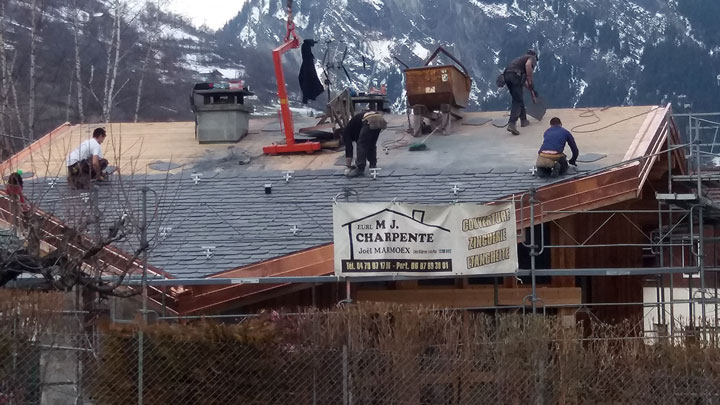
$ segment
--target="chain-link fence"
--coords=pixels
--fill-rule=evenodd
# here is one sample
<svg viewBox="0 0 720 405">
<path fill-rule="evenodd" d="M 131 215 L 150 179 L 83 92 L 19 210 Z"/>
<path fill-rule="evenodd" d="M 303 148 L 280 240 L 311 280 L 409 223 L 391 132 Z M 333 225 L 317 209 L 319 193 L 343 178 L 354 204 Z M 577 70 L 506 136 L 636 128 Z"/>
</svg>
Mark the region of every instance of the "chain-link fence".
<svg viewBox="0 0 720 405">
<path fill-rule="evenodd" d="M 264 330 L 249 339 L 211 328 L 158 326 L 154 328 L 74 335 L 54 334 L 29 335 L 4 333 L 0 338 L 0 404 L 259 404 L 474 404 L 485 403 L 538 404 L 615 403 L 720 403 L 720 354 L 717 348 L 696 342 L 673 344 L 628 337 L 591 338 L 532 336 L 516 339 L 508 337 L 497 341 L 438 346 L 427 344 L 396 349 L 347 346 L 327 347 L 273 340 L 278 337 Z"/>
</svg>

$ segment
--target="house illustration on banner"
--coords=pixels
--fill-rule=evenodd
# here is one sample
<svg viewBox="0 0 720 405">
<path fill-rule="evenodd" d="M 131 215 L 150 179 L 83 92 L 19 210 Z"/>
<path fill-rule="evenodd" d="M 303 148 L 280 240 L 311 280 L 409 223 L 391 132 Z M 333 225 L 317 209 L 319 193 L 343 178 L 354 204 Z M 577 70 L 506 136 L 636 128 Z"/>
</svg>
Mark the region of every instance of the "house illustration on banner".
<svg viewBox="0 0 720 405">
<path fill-rule="evenodd" d="M 433 245 L 451 247 L 450 230 L 441 226 L 424 223 L 425 211 L 421 210 L 412 210 L 412 216 L 387 208 L 361 218 L 345 223 L 341 227 L 347 227 L 350 247 L 350 260 L 354 260 L 358 243 L 355 232 L 366 234 L 379 234 L 378 238 L 382 241 L 368 241 L 364 243 L 373 243 L 378 242 L 386 245 L 396 243 L 400 243 L 404 245 L 417 245 L 416 241 L 409 241 L 410 235 L 414 238 L 420 234 L 424 235 L 433 234 Z M 409 234 L 407 238 L 403 236 L 401 241 L 395 235 Z M 384 235 L 389 235 L 396 239 L 388 241 Z M 363 226 L 363 229 L 353 229 L 355 224 Z"/>
</svg>

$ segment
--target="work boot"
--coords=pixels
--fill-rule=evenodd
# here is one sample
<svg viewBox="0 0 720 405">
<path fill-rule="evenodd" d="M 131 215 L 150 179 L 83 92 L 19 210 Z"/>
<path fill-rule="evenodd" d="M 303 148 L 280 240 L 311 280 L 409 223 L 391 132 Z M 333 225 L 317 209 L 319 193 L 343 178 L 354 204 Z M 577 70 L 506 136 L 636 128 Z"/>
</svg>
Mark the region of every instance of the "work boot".
<svg viewBox="0 0 720 405">
<path fill-rule="evenodd" d="M 350 171 L 346 176 L 349 178 L 359 177 L 363 177 L 364 175 L 364 168 L 354 168 L 350 170 Z"/>
<path fill-rule="evenodd" d="M 556 162 L 553 166 L 550 175 L 551 178 L 555 178 L 559 177 L 560 173 L 560 169 L 561 167 L 560 163 Z"/>
<path fill-rule="evenodd" d="M 344 175 L 347 176 L 348 176 L 351 171 L 356 168 L 354 165 L 350 165 L 352 166 L 346 166 L 346 169 L 344 171 Z"/>
<path fill-rule="evenodd" d="M 517 129 L 515 123 L 508 123 L 507 127 L 506 129 L 514 135 L 519 135 L 520 133 Z"/>
<path fill-rule="evenodd" d="M 529 120 L 525 119 L 522 119 L 521 122 L 521 127 L 526 127 L 530 125 L 530 124 Z"/>
</svg>

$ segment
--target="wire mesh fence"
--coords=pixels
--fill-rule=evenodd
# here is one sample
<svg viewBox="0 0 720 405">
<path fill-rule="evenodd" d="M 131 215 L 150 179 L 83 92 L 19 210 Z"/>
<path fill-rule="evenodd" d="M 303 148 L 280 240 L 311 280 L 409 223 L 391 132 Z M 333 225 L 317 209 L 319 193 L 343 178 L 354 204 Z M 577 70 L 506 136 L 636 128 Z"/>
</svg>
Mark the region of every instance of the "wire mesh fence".
<svg viewBox="0 0 720 405">
<path fill-rule="evenodd" d="M 649 345 L 645 339 L 609 338 L 590 340 L 579 338 L 547 340 L 545 336 L 448 346 L 428 346 L 399 350 L 375 348 L 329 347 L 261 341 L 241 343 L 224 335 L 199 333 L 191 328 L 179 334 L 162 331 L 109 332 L 72 335 L 56 334 L 24 335 L 3 333 L 0 337 L 0 404 L 129 404 L 134 403 L 157 404 L 455 404 L 508 403 L 513 404 L 646 403 L 711 404 L 720 403 L 720 354 L 716 348 L 701 343 L 665 344 L 658 342 Z"/>
</svg>

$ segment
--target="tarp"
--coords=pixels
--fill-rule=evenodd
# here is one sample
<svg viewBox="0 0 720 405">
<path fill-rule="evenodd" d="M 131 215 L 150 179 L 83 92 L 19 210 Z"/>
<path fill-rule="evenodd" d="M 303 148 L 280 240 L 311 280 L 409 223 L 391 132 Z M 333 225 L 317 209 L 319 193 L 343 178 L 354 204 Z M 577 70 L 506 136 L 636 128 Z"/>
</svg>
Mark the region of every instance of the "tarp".
<svg viewBox="0 0 720 405">
<path fill-rule="evenodd" d="M 324 88 L 318 77 L 315 67 L 315 59 L 311 48 L 317 42 L 311 39 L 305 39 L 301 47 L 302 61 L 298 78 L 302 93 L 303 104 L 306 104 L 308 100 L 315 100 L 318 96 L 324 92 Z"/>
</svg>

